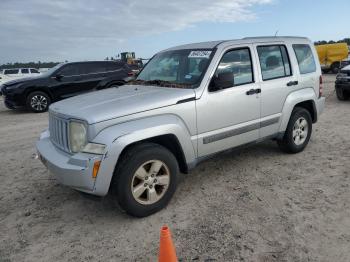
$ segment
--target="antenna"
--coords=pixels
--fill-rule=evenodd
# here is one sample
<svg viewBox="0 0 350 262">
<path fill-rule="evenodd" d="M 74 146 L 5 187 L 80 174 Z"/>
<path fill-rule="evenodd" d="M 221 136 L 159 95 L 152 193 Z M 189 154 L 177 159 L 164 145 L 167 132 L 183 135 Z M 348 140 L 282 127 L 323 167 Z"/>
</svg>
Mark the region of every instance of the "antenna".
<svg viewBox="0 0 350 262">
<path fill-rule="evenodd" d="M 277 31 L 276 31 L 274 36 L 276 37 L 279 31 L 278 29 Z"/>
</svg>

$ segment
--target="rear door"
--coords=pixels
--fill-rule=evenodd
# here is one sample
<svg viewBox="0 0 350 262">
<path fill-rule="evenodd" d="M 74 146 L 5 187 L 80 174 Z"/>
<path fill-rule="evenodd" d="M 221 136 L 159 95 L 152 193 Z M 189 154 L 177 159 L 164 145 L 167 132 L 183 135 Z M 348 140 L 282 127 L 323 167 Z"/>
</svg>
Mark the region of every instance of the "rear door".
<svg viewBox="0 0 350 262">
<path fill-rule="evenodd" d="M 107 76 L 107 72 L 108 70 L 105 62 L 88 62 L 83 64 L 82 65 L 82 72 L 83 72 L 80 83 L 80 92 L 86 92 L 90 91 L 95 90 L 99 87 L 100 82 Z"/>
<path fill-rule="evenodd" d="M 254 45 L 260 68 L 260 72 L 259 76 L 261 92 L 261 108 L 260 137 L 263 138 L 277 133 L 279 128 L 284 103 L 289 93 L 298 88 L 298 80 L 297 76 L 293 70 L 292 66 L 290 52 L 291 54 L 291 46 L 287 46 L 284 42 L 279 43 L 259 44 Z"/>
</svg>

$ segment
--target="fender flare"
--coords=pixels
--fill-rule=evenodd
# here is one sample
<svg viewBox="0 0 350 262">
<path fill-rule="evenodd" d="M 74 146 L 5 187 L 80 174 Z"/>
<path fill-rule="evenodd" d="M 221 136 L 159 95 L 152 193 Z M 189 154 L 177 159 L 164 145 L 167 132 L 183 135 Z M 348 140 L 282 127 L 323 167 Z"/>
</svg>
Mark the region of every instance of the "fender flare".
<svg viewBox="0 0 350 262">
<path fill-rule="evenodd" d="M 95 183 L 94 190 L 96 194 L 102 196 L 107 195 L 116 165 L 123 150 L 130 144 L 154 137 L 171 134 L 177 138 L 184 153 L 185 160 L 189 165 L 195 162 L 196 158 L 196 151 L 188 129 L 183 121 L 178 116 L 170 114 L 162 115 L 138 119 L 114 125 L 103 130 L 94 138 L 92 142 L 99 143 L 107 145 L 106 152 L 102 159 L 102 161 L 98 175 Z"/>
<path fill-rule="evenodd" d="M 317 114 L 316 101 L 317 99 L 316 94 L 313 88 L 307 88 L 299 90 L 293 92 L 288 95 L 285 101 L 282 111 L 282 118 L 279 130 L 280 134 L 281 133 L 285 132 L 286 129 L 293 110 L 296 105 L 302 102 L 308 101 L 312 101 L 313 106 L 315 114 L 315 118 L 317 119 Z"/>
</svg>

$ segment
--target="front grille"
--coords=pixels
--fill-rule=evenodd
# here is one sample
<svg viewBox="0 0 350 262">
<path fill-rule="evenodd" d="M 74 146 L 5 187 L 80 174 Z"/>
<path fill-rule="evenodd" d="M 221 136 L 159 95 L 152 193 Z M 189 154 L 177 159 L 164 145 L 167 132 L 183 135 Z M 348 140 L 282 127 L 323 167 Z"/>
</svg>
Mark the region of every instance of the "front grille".
<svg viewBox="0 0 350 262">
<path fill-rule="evenodd" d="M 69 122 L 66 120 L 54 115 L 54 114 L 50 113 L 49 116 L 49 124 L 50 138 L 53 143 L 59 148 L 64 151 L 69 152 L 68 133 L 68 126 Z"/>
</svg>

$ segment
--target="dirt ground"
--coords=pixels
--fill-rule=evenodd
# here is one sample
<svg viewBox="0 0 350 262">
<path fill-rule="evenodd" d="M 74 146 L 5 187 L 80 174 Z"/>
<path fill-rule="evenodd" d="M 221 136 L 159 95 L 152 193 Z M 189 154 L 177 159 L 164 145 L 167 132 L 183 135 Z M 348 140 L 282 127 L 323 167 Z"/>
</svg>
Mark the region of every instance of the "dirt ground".
<svg viewBox="0 0 350 262">
<path fill-rule="evenodd" d="M 10 111 L 5 108 L 0 97 L 0 166 L 0 261 L 157 261 L 160 227 L 165 223 L 171 228 L 179 259 L 183 261 L 349 261 L 350 257 L 350 160 L 350 102 L 338 102 L 334 93 L 334 75 L 329 75 L 325 77 L 326 110 L 314 128 L 312 137 L 305 151 L 296 155 L 290 155 L 280 152 L 275 142 L 269 141 L 258 145 L 224 154 L 201 164 L 188 175 L 182 175 L 175 196 L 165 210 L 146 218 L 138 219 L 127 216 L 115 207 L 111 198 L 107 197 L 99 201 L 88 199 L 72 189 L 59 185 L 47 172 L 43 165 L 34 158 L 36 151 L 34 145 L 40 133 L 48 124 L 48 114 L 35 114 L 22 111 Z"/>
</svg>

